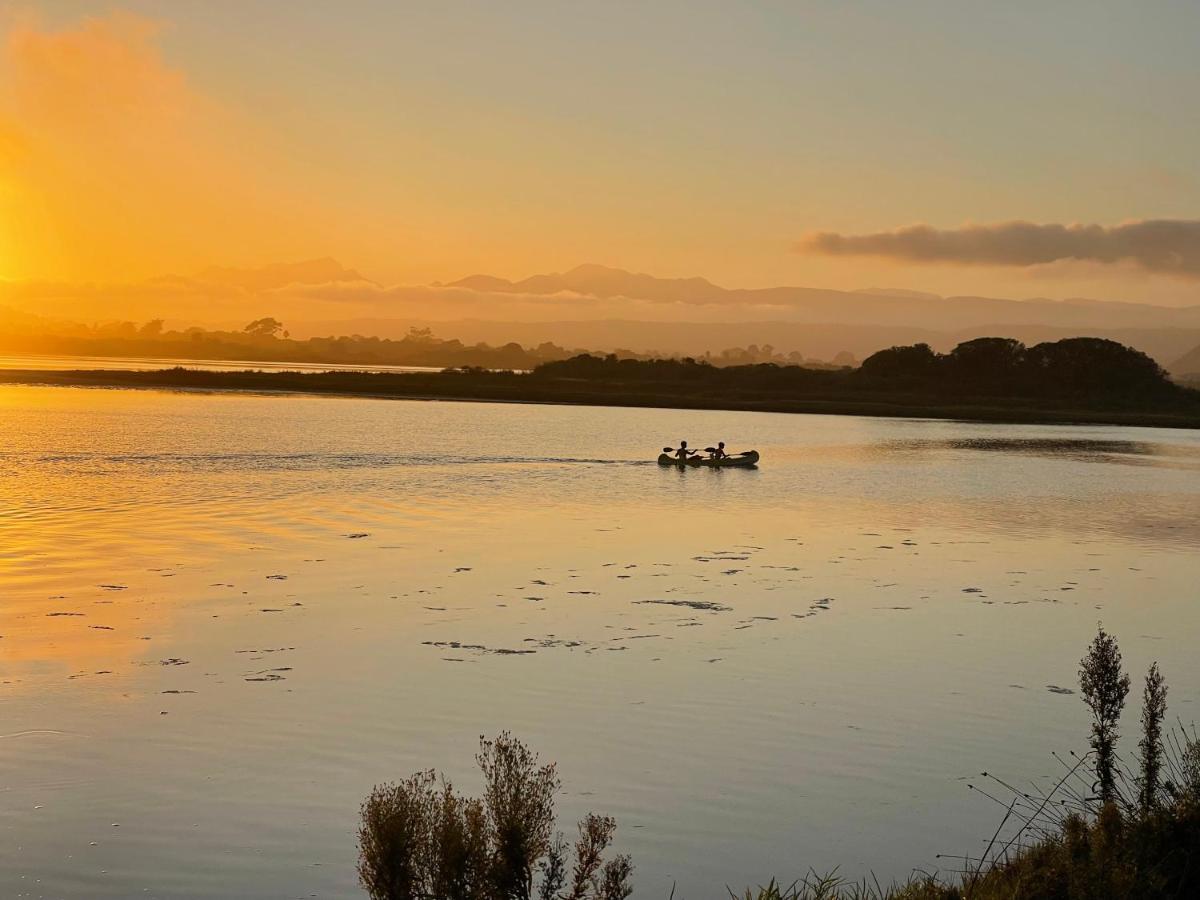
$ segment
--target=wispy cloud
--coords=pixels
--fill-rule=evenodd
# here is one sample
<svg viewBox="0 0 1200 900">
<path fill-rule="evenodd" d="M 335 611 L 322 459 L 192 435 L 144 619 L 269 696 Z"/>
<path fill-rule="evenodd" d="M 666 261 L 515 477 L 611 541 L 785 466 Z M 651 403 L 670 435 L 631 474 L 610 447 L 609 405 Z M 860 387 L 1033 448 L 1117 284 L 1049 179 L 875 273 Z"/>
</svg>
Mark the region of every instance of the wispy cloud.
<svg viewBox="0 0 1200 900">
<path fill-rule="evenodd" d="M 799 252 L 836 256 L 874 256 L 908 262 L 1031 267 L 1068 259 L 1104 263 L 1132 262 L 1147 271 L 1200 279 L 1200 220 L 1158 220 L 1133 221 L 1114 226 L 1075 224 L 1042 224 L 1020 221 L 982 225 L 967 225 L 954 229 L 940 229 L 921 224 L 884 232 L 855 235 L 819 231 L 808 235 L 796 245 Z"/>
</svg>

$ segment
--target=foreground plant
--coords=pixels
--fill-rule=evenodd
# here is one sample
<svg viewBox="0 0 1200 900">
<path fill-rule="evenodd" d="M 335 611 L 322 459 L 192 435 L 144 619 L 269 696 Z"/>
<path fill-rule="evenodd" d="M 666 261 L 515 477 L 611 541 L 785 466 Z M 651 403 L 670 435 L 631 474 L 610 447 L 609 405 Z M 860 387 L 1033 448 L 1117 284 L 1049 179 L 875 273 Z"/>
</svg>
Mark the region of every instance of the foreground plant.
<svg viewBox="0 0 1200 900">
<path fill-rule="evenodd" d="M 1101 802 L 1108 803 L 1115 799 L 1116 792 L 1115 767 L 1116 757 L 1115 748 L 1119 735 L 1118 724 L 1130 686 L 1130 679 L 1122 670 L 1122 657 L 1115 638 L 1107 634 L 1101 626 L 1087 653 L 1080 663 L 1079 677 L 1082 696 L 1093 713 L 1091 746 L 1095 754 L 1095 772 Z"/>
<path fill-rule="evenodd" d="M 1165 718 L 1167 689 L 1166 683 L 1155 661 L 1147 673 L 1144 686 L 1142 719 L 1143 735 L 1139 744 L 1141 772 L 1139 783 L 1139 799 L 1142 813 L 1146 815 L 1157 805 L 1160 786 L 1163 754 L 1162 725 Z"/>
<path fill-rule="evenodd" d="M 569 887 L 567 867 L 570 849 L 561 834 L 554 835 L 554 799 L 561 786 L 554 764 L 539 765 L 537 755 L 505 731 L 493 740 L 481 739 L 477 760 L 486 786 L 481 800 L 458 795 L 449 782 L 432 771 L 420 772 L 403 781 L 376 786 L 362 806 L 359 833 L 359 882 L 374 900 L 532 900 L 624 900 L 631 895 L 632 862 L 626 854 L 604 859 L 617 828 L 614 819 L 590 814 L 579 823 Z"/>
<path fill-rule="evenodd" d="M 1194 726 L 1165 729 L 1167 684 L 1155 663 L 1145 678 L 1137 773 L 1117 764 L 1118 723 L 1130 686 L 1116 639 L 1100 628 L 1080 666 L 1080 690 L 1093 716 L 1089 754 L 1069 760 L 1054 754 L 1065 770 L 1047 790 L 1019 788 L 984 772 L 989 788 L 979 792 L 1004 808 L 1004 819 L 981 856 L 956 857 L 958 872 L 939 877 L 920 874 L 905 884 L 886 886 L 812 875 L 786 887 L 776 881 L 731 897 L 735 900 L 1178 900 L 1200 896 L 1200 743 Z"/>
</svg>

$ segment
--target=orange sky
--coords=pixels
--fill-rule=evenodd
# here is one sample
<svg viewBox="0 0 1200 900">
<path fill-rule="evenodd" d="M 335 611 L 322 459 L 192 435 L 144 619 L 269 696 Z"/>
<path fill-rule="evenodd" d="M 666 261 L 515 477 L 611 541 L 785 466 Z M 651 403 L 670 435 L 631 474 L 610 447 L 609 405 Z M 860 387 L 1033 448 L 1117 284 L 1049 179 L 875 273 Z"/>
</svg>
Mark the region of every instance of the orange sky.
<svg viewBox="0 0 1200 900">
<path fill-rule="evenodd" d="M 163 26 L 139 17 L 120 13 L 82 21 L 64 31 L 47 30 L 28 20 L 10 26 L 5 44 L 7 133 L 3 219 L 10 237 L 0 262 L 0 272 L 11 278 L 120 281 L 142 278 L 250 251 L 259 254 L 296 252 L 319 239 L 319 230 L 302 224 L 306 216 L 319 220 L 321 209 L 301 205 L 293 187 L 280 183 L 251 121 L 192 88 L 185 73 L 164 60 L 158 45 Z"/>
<path fill-rule="evenodd" d="M 587 13 L 534 2 L 505 16 L 474 3 L 472 15 L 406 10 L 368 0 L 341 16 L 326 4 L 268 5 L 239 11 L 196 2 L 130 2 L 126 8 L 65 0 L 25 5 L 0 17 L 0 279 L 124 284 L 221 265 L 255 266 L 330 255 L 384 284 L 419 284 L 481 272 L 516 278 L 592 261 L 665 276 L 701 275 L 729 286 L 806 285 L 847 289 L 877 286 L 1005 296 L 1087 296 L 1171 304 L 1200 303 L 1199 232 L 1174 236 L 1158 254 L 1173 271 L 1134 255 L 1013 262 L 986 246 L 980 259 L 964 258 L 963 223 L 1118 224 L 1145 219 L 1193 220 L 1200 193 L 1194 167 L 1199 136 L 1177 126 L 1179 69 L 1197 65 L 1170 55 L 1170 34 L 1187 23 L 1086 22 L 1052 55 L 1050 40 L 1072 24 L 1056 12 L 992 21 L 1027 41 L 999 53 L 977 34 L 979 22 L 959 14 L 898 16 L 887 4 L 854 15 L 832 4 L 675 7 Z M 942 259 L 893 245 L 888 232 L 929 221 L 958 249 Z M 1127 29 L 1115 65 L 1129 68 L 1130 78 L 1091 83 L 1119 28 Z M 818 232 L 886 237 L 834 245 L 805 237 Z M 903 52 L 891 38 L 898 28 L 918 42 Z"/>
</svg>

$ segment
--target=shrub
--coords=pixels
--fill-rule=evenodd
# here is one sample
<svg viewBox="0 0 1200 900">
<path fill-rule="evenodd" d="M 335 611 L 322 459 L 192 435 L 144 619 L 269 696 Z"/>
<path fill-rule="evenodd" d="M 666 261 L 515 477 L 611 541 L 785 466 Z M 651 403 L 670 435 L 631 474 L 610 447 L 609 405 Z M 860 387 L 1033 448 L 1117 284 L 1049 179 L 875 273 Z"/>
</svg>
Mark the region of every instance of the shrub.
<svg viewBox="0 0 1200 900">
<path fill-rule="evenodd" d="M 435 775 L 430 771 L 417 773 L 404 781 L 376 786 L 362 806 L 359 836 L 360 857 L 358 869 L 361 884 L 376 900 L 413 900 L 426 896 L 431 858 L 430 824 L 434 793 Z"/>
<path fill-rule="evenodd" d="M 1115 747 L 1119 734 L 1119 720 L 1130 686 L 1130 678 L 1121 670 L 1122 658 L 1116 640 L 1105 632 L 1101 626 L 1087 653 L 1080 663 L 1079 677 L 1082 697 L 1093 713 L 1091 745 L 1094 752 L 1096 781 L 1102 802 L 1110 802 L 1115 799 Z"/>
<path fill-rule="evenodd" d="M 631 893 L 632 861 L 625 855 L 603 861 L 616 829 L 615 819 L 589 814 L 580 824 L 570 893 L 563 894 L 568 848 L 561 835 L 554 836 L 554 799 L 561 786 L 554 764 L 540 765 L 536 754 L 506 732 L 491 740 L 481 739 L 477 760 L 485 781 L 482 800 L 458 795 L 449 782 L 432 771 L 419 772 L 404 781 L 376 786 L 363 804 L 359 832 L 359 880 L 372 900 L 528 900 L 535 895 L 535 872 L 542 873 L 536 896 L 543 900 L 625 900 Z"/>
<path fill-rule="evenodd" d="M 1143 695 L 1142 727 L 1143 735 L 1139 744 L 1141 771 L 1139 782 L 1139 799 L 1143 814 L 1148 814 L 1156 804 L 1159 789 L 1163 754 L 1162 725 L 1166 711 L 1167 687 L 1155 661 L 1151 666 L 1146 677 Z"/>
</svg>

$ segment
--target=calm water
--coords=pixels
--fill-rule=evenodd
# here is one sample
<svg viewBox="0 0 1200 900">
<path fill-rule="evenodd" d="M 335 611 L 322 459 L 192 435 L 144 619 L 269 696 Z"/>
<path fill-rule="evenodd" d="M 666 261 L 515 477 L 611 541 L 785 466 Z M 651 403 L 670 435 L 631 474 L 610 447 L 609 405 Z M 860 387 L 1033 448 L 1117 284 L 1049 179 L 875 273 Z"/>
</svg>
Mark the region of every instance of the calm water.
<svg viewBox="0 0 1200 900">
<path fill-rule="evenodd" d="M 559 764 L 567 788 L 559 807 L 566 825 L 589 808 L 618 817 L 620 846 L 634 855 L 639 896 L 722 897 L 724 887 L 830 868 L 887 879 L 938 865 L 935 854 L 978 852 L 998 821 L 998 810 L 966 786 L 983 769 L 1026 781 L 1055 773 L 1051 751 L 1082 748 L 1088 720 L 1079 698 L 1046 689 L 1073 685 L 1078 658 L 1102 618 L 1136 674 L 1156 658 L 1171 681 L 1171 713 L 1198 719 L 1200 604 L 1200 431 L 1010 426 L 839 417 L 194 394 L 25 387 L 0 390 L 0 897 L 356 897 L 354 832 L 359 802 L 374 783 L 436 765 L 473 790 L 475 740 L 507 727 Z M 678 438 L 759 448 L 764 462 L 758 471 L 665 470 L 644 461 Z"/>
<path fill-rule="evenodd" d="M 86 370 L 152 371 L 178 366 L 207 371 L 295 371 L 316 372 L 339 371 L 376 372 L 436 372 L 441 370 L 435 367 L 335 364 L 313 364 L 293 362 L 278 362 L 247 360 L 230 360 L 224 361 L 145 357 L 128 358 L 92 356 L 28 355 L 0 355 L 0 370 L 30 370 L 41 371 Z"/>
</svg>

